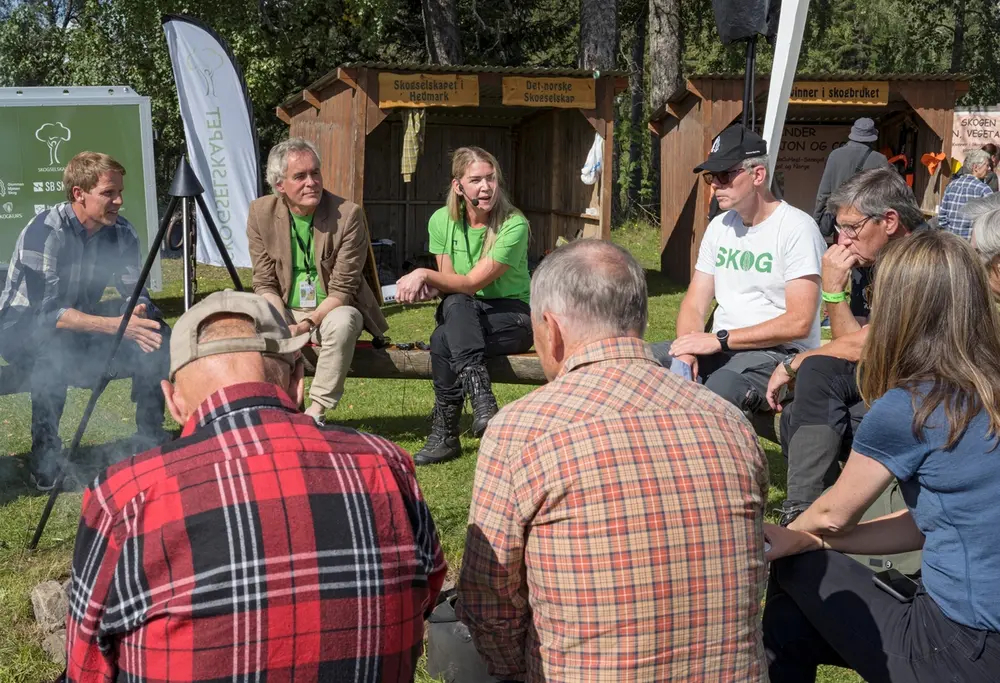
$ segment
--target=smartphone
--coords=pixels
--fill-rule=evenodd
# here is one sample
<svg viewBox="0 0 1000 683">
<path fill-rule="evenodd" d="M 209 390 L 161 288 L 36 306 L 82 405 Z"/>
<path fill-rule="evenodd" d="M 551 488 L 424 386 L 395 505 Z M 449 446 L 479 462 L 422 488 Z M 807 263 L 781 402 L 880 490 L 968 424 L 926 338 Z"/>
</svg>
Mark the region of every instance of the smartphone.
<svg viewBox="0 0 1000 683">
<path fill-rule="evenodd" d="M 908 602 L 912 600 L 916 594 L 919 584 L 915 581 L 895 569 L 889 569 L 874 574 L 872 578 L 875 585 L 891 595 L 901 602 Z"/>
</svg>

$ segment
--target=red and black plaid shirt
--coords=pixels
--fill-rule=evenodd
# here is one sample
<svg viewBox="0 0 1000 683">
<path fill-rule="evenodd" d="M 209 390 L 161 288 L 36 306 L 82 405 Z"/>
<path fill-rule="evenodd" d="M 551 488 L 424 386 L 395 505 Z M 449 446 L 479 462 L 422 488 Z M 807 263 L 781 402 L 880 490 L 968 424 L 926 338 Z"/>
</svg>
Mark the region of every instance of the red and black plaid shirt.
<svg viewBox="0 0 1000 683">
<path fill-rule="evenodd" d="M 433 606 L 447 569 L 431 516 L 417 484 L 409 455 L 386 440 L 341 427 L 319 428 L 271 384 L 244 384 L 224 388 L 203 403 L 176 441 L 113 466 L 86 491 L 74 556 L 67 641 L 68 681 L 117 681 L 142 683 L 164 681 L 411 681 L 422 646 L 424 616 Z"/>
</svg>

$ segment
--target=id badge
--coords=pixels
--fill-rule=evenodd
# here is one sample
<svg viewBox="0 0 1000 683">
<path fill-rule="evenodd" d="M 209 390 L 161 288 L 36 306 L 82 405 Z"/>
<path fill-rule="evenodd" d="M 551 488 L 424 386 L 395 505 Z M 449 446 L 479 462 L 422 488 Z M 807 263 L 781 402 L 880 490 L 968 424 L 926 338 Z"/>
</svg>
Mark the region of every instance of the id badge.
<svg viewBox="0 0 1000 683">
<path fill-rule="evenodd" d="M 301 281 L 299 287 L 299 303 L 301 308 L 306 309 L 311 309 L 317 307 L 316 288 L 311 282 L 305 281 Z"/>
</svg>

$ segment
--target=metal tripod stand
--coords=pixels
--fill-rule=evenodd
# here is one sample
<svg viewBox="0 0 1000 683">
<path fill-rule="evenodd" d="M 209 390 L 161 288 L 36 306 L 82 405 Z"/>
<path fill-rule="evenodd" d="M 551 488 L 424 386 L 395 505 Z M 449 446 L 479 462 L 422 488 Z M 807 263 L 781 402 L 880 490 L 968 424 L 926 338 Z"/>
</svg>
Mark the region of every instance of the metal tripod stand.
<svg viewBox="0 0 1000 683">
<path fill-rule="evenodd" d="M 142 292 L 179 200 L 182 200 L 184 235 L 183 239 L 184 275 L 184 308 L 186 312 L 193 302 L 192 241 L 189 234 L 189 202 L 194 199 L 211 234 L 237 291 L 244 291 L 241 282 L 203 197 L 204 189 L 185 157 L 181 157 L 168 193 L 171 197 L 154 239 L 150 245 L 148 254 L 113 340 L 104 370 L 92 392 L 65 458 L 62 463 L 42 514 L 28 548 L 33 551 L 39 542 L 65 479 L 65 465 L 72 462 L 97 402 L 103 392 L 114 377 L 113 363 L 139 296 Z"/>
</svg>

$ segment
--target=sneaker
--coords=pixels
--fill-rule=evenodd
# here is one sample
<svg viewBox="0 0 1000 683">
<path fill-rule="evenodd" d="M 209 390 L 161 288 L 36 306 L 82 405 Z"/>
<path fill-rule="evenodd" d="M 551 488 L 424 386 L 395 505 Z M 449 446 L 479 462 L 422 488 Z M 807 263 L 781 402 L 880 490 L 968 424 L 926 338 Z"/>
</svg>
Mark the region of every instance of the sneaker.
<svg viewBox="0 0 1000 683">
<path fill-rule="evenodd" d="M 828 316 L 826 316 L 821 322 L 821 328 L 824 329 L 830 329 L 831 327 L 830 320 Z"/>
<path fill-rule="evenodd" d="M 56 479 L 54 475 L 50 475 L 37 473 L 31 473 L 29 477 L 30 481 L 34 488 L 40 492 L 46 493 L 51 491 L 55 487 Z"/>
<path fill-rule="evenodd" d="M 787 527 L 811 505 L 810 503 L 803 503 L 786 500 L 784 500 L 780 509 L 779 525 L 783 527 Z"/>
</svg>

